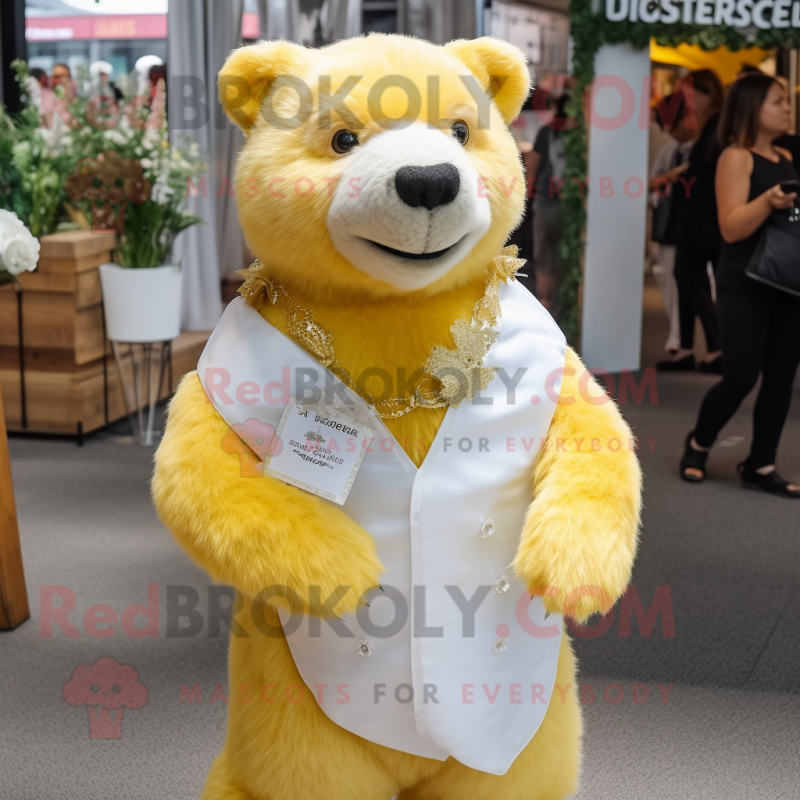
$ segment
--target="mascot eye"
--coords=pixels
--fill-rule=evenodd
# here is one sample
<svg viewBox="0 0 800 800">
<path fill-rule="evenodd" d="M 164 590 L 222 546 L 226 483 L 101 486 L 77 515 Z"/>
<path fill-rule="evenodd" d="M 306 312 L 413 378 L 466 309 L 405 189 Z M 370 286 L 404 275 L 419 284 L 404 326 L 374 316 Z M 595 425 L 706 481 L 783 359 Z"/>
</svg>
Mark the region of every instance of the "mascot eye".
<svg viewBox="0 0 800 800">
<path fill-rule="evenodd" d="M 458 122 L 454 123 L 451 129 L 452 134 L 462 146 L 466 144 L 469 138 L 469 130 L 466 124 L 459 120 Z"/>
<path fill-rule="evenodd" d="M 332 142 L 332 148 L 336 153 L 341 154 L 348 152 L 359 144 L 358 136 L 354 132 L 347 130 L 341 130 L 334 135 Z"/>
</svg>

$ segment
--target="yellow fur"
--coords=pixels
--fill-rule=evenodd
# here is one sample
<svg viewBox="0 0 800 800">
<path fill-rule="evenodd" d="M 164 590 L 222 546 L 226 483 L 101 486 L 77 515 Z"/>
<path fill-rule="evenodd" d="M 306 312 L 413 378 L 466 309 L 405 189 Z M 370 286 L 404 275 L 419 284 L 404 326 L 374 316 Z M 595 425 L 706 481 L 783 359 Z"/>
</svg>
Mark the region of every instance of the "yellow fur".
<svg viewBox="0 0 800 800">
<path fill-rule="evenodd" d="M 460 59 L 476 77 L 482 89 L 490 95 L 503 116 L 504 120 L 508 125 L 518 114 L 521 104 L 520 98 L 525 99 L 530 91 L 530 79 L 526 65 L 520 62 L 518 48 L 501 40 L 495 40 L 483 38 L 476 40 L 455 40 L 445 45 L 445 50 Z"/>
<path fill-rule="evenodd" d="M 452 346 L 450 327 L 457 318 L 471 318 L 474 303 L 483 293 L 486 282 L 482 279 L 455 291 L 431 297 L 385 299 L 359 306 L 313 305 L 315 318 L 333 333 L 336 353 L 351 375 L 360 376 L 369 368 L 381 368 L 383 377 L 372 375 L 364 381 L 364 388 L 378 398 L 384 398 L 409 395 L 409 388 L 403 385 L 403 376 L 414 386 L 419 379 L 420 371 L 434 345 Z M 432 443 L 446 410 L 442 409 L 417 409 L 401 417 L 384 420 L 387 427 L 417 466 L 421 464 Z M 287 333 L 286 319 L 275 306 L 264 304 L 261 315 L 282 333 Z"/>
<path fill-rule="evenodd" d="M 375 554 L 374 540 L 339 509 L 323 503 L 315 496 L 271 478 L 242 477 L 238 459 L 223 450 L 222 441 L 229 429 L 207 398 L 195 372 L 184 377 L 171 404 L 168 428 L 156 455 L 152 495 L 161 518 L 192 558 L 218 582 L 233 585 L 250 598 L 271 585 L 286 586 L 308 602 L 308 586 L 320 585 L 322 597 L 328 597 L 339 584 L 353 587 L 336 608 L 337 613 L 354 610 L 361 594 L 376 586 L 382 567 Z"/>
<path fill-rule="evenodd" d="M 512 46 L 489 39 L 455 42 L 443 49 L 414 39 L 392 36 L 350 40 L 313 52 L 281 41 L 235 51 L 222 73 L 221 102 L 249 134 L 236 171 L 241 224 L 254 252 L 297 301 L 333 332 L 337 357 L 353 376 L 378 366 L 391 376 L 387 387 L 377 377 L 365 386 L 374 395 L 404 395 L 435 344 L 452 346 L 451 323 L 468 316 L 483 291 L 486 268 L 515 225 L 523 205 L 523 180 L 517 149 L 504 123 L 515 116 L 528 91 L 524 59 Z M 324 715 L 307 687 L 303 699 L 293 703 L 303 686 L 272 607 L 256 603 L 255 610 L 276 631 L 268 636 L 252 622 L 253 598 L 270 584 L 290 587 L 288 601 L 315 615 L 327 612 L 308 601 L 308 586 L 319 585 L 326 598 L 338 584 L 352 587 L 332 613 L 354 611 L 363 593 L 378 584 L 382 570 L 371 537 L 339 508 L 271 478 L 242 477 L 239 458 L 222 450 L 228 427 L 207 400 L 196 374 L 185 376 L 171 404 L 166 434 L 156 456 L 153 496 L 161 518 L 192 558 L 218 581 L 238 587 L 245 603 L 237 618 L 249 635 L 231 639 L 228 731 L 224 750 L 213 764 L 203 796 L 204 800 L 386 800 L 400 790 L 402 800 L 560 800 L 578 787 L 581 723 L 575 688 L 575 663 L 566 635 L 562 642 L 555 692 L 540 729 L 504 777 L 478 773 L 452 760 L 438 762 L 383 748 L 343 730 Z M 301 75 L 315 91 L 318 75 L 331 75 L 334 89 L 350 74 L 363 74 L 367 80 L 346 102 L 361 121 L 360 138 L 381 132 L 366 109 L 368 87 L 384 74 L 410 76 L 425 99 L 428 74 L 441 77 L 441 116 L 467 117 L 474 103 L 457 77 L 468 69 L 493 97 L 491 127 L 471 135 L 466 154 L 490 187 L 492 226 L 470 255 L 442 279 L 421 291 L 406 294 L 355 269 L 333 249 L 324 221 L 331 199 L 327 190 L 303 197 L 291 192 L 280 198 L 269 192 L 270 180 L 309 177 L 317 184 L 340 173 L 342 161 L 330 152 L 331 129 L 319 129 L 316 113 L 296 130 L 275 130 L 258 114 L 265 96 L 287 117 L 293 113 L 291 94 L 274 88 L 280 75 Z M 533 495 L 514 566 L 532 589 L 550 587 L 547 605 L 582 619 L 616 599 L 626 586 L 636 549 L 641 472 L 628 444 L 631 434 L 612 402 L 596 403 L 602 392 L 593 381 L 581 390 L 579 358 L 568 350 L 561 398 L 549 432 L 550 444 L 539 456 L 532 475 Z M 423 461 L 445 412 L 420 409 L 386 424 L 417 466 Z M 567 598 L 582 586 L 600 587 L 599 597 L 582 597 L 574 608 L 564 607 Z M 261 313 L 281 331 L 287 330 L 282 314 L 268 304 Z M 404 101 L 387 92 L 383 110 L 395 116 Z M 242 103 L 235 78 L 244 78 L 252 94 Z M 607 444 L 618 437 L 623 447 L 614 453 Z"/>
<path fill-rule="evenodd" d="M 636 550 L 640 510 L 641 470 L 632 450 L 634 439 L 615 404 L 592 378 L 580 385 L 585 369 L 573 351 L 568 349 L 560 398 L 548 434 L 548 446 L 540 452 L 533 474 L 534 500 L 529 509 L 515 563 L 516 573 L 525 578 L 530 587 L 554 587 L 545 594 L 545 605 L 552 611 L 563 611 L 580 621 L 596 611 L 606 611 L 624 591 L 628 583 Z M 566 610 L 563 602 L 572 595 Z"/>
<path fill-rule="evenodd" d="M 525 188 L 520 155 L 497 104 L 492 102 L 488 128 L 479 126 L 477 103 L 459 77 L 471 74 L 462 61 L 474 50 L 472 58 L 504 83 L 500 94 L 507 115 L 515 116 L 529 89 L 520 76 L 527 71 L 522 54 L 510 45 L 490 39 L 452 43 L 445 48 L 407 37 L 374 34 L 364 38 L 346 40 L 314 52 L 283 42 L 268 42 L 234 52 L 222 74 L 243 70 L 242 78 L 253 85 L 252 93 L 258 97 L 275 79 L 264 76 L 288 75 L 301 80 L 311 93 L 314 111 L 299 129 L 280 129 L 260 115 L 248 126 L 248 136 L 237 163 L 235 182 L 241 224 L 252 251 L 258 255 L 273 277 L 280 280 L 292 296 L 310 303 L 343 306 L 393 297 L 411 305 L 422 297 L 437 295 L 483 278 L 489 260 L 495 257 L 518 222 L 523 208 Z M 369 90 L 381 75 L 409 77 L 418 89 L 422 103 L 416 120 L 448 130 L 455 120 L 465 120 L 471 131 L 465 149 L 476 171 L 484 180 L 492 215 L 492 226 L 464 261 L 429 287 L 411 294 L 374 279 L 354 267 L 333 248 L 325 222 L 333 191 L 347 160 L 330 152 L 332 134 L 343 128 L 354 129 L 362 143 L 386 129 L 374 117 L 369 102 Z M 364 76 L 345 101 L 355 118 L 346 123 L 333 111 L 329 125 L 321 116 L 318 100 L 320 78 L 329 77 L 334 91 L 351 75 Z M 270 99 L 277 116 L 291 118 L 298 112 L 297 92 L 278 85 Z M 403 115 L 406 94 L 390 89 L 383 96 L 382 111 L 392 117 Z M 428 96 L 428 76 L 439 79 L 439 108 Z M 228 109 L 233 119 L 240 110 L 234 105 Z M 325 264 L 325 279 L 320 281 L 320 268 Z M 476 185 L 469 191 L 485 191 Z"/>
</svg>

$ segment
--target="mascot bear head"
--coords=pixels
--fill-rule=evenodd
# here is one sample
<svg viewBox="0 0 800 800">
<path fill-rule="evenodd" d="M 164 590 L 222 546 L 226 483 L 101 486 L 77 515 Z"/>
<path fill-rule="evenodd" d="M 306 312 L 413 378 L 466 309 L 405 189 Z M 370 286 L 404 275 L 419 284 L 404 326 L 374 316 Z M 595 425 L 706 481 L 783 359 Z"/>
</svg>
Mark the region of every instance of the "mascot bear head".
<svg viewBox="0 0 800 800">
<path fill-rule="evenodd" d="M 313 50 L 282 41 L 264 42 L 233 51 L 219 76 L 220 100 L 226 112 L 244 131 L 247 139 L 238 159 L 235 184 L 240 220 L 249 245 L 271 276 L 302 296 L 324 302 L 360 301 L 415 293 L 434 294 L 451 290 L 482 276 L 520 220 L 525 189 L 520 156 L 507 124 L 517 116 L 531 86 L 524 56 L 516 47 L 495 39 L 458 40 L 441 47 L 405 36 L 372 34 Z"/>
</svg>

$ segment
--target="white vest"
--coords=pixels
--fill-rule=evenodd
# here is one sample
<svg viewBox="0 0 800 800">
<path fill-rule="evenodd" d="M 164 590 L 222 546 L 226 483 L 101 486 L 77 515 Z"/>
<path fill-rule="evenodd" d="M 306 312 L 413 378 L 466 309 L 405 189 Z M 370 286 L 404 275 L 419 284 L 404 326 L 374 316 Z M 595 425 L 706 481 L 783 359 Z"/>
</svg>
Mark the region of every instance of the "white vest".
<svg viewBox="0 0 800 800">
<path fill-rule="evenodd" d="M 201 357 L 197 372 L 219 413 L 231 426 L 255 419 L 276 427 L 285 408 L 247 394 L 250 406 L 235 401 L 234 388 L 249 380 L 263 387 L 282 378 L 288 365 L 294 395 L 296 369 L 313 370 L 369 417 L 375 436 L 342 510 L 372 535 L 386 572 L 379 578 L 386 591 L 370 594 L 370 608 L 332 622 L 281 616 L 297 669 L 324 712 L 340 726 L 364 738 L 390 748 L 439 760 L 452 756 L 470 768 L 503 775 L 540 726 L 553 691 L 563 619 L 555 613 L 545 620 L 540 598 L 531 601 L 524 582 L 515 579 L 511 567 L 531 497 L 531 470 L 552 418 L 560 387 L 565 355 L 565 339 L 549 315 L 524 287 L 515 282 L 500 286 L 501 309 L 500 336 L 485 360 L 485 366 L 503 368 L 514 395 L 497 373 L 486 391 L 457 409 L 449 409 L 422 466 L 418 470 L 370 406 L 271 325 L 241 298 L 230 304 Z M 209 390 L 207 369 L 223 368 L 230 377 L 228 404 Z M 453 597 L 471 599 L 482 586 L 489 589 L 474 615 L 462 614 Z"/>
</svg>

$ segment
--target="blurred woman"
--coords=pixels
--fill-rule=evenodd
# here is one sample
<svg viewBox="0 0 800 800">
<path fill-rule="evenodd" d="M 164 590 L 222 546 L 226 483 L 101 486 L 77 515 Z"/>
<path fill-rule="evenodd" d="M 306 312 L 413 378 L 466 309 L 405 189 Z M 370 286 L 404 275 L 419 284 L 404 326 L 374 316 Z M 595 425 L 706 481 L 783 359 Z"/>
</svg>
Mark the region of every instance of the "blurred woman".
<svg viewBox="0 0 800 800">
<path fill-rule="evenodd" d="M 736 82 L 731 89 L 720 120 L 719 141 L 726 148 L 720 157 L 716 177 L 716 192 L 720 230 L 724 240 L 718 272 L 718 303 L 724 358 L 723 379 L 705 395 L 694 431 L 688 435 L 680 470 L 685 481 L 698 482 L 704 480 L 707 455 L 723 426 L 729 421 L 761 375 L 762 380 L 753 415 L 753 440 L 749 457 L 737 468 L 744 485 L 787 497 L 800 498 L 800 487 L 781 478 L 775 468 L 777 447 L 788 413 L 794 381 L 800 359 L 800 298 L 748 278 L 744 272 L 757 246 L 765 222 L 773 214 L 787 214 L 797 195 L 782 193 L 780 182 L 798 179 L 789 152 L 772 144 L 775 139 L 788 131 L 790 124 L 790 105 L 782 85 L 768 75 L 747 75 Z"/>
<path fill-rule="evenodd" d="M 536 179 L 533 208 L 533 236 L 536 284 L 536 297 L 558 323 L 560 319 L 561 311 L 559 294 L 563 276 L 563 263 L 560 253 L 561 236 L 563 227 L 563 210 L 561 202 L 561 194 L 566 163 L 566 156 L 562 131 L 575 126 L 575 121 L 569 118 L 565 110 L 569 97 L 567 92 L 554 99 L 552 119 L 538 131 L 531 154 L 525 162 Z"/>
<path fill-rule="evenodd" d="M 680 349 L 680 333 L 678 291 L 674 275 L 677 235 L 677 215 L 672 201 L 675 193 L 681 189 L 680 178 L 689 166 L 688 159 L 698 131 L 686 129 L 685 120 L 685 99 L 680 91 L 666 97 L 658 107 L 658 121 L 661 126 L 665 126 L 665 109 L 677 104 L 677 111 L 668 130 L 670 140 L 661 147 L 652 164 L 649 187 L 653 209 L 651 237 L 652 269 L 662 294 L 665 311 L 669 320 L 669 332 L 664 348 L 673 356 Z"/>
<path fill-rule="evenodd" d="M 714 200 L 714 185 L 716 166 L 721 150 L 717 142 L 717 128 L 724 95 L 722 84 L 712 70 L 704 69 L 691 73 L 682 80 L 681 91 L 693 105 L 699 134 L 689 157 L 689 166 L 676 185 L 672 201 L 678 221 L 678 229 L 674 272 L 678 287 L 680 346 L 672 358 L 659 362 L 657 368 L 666 371 L 681 371 L 697 368 L 704 372 L 720 372 L 722 367 L 717 318 L 708 271 L 708 263 L 716 270 L 722 241 L 717 221 L 717 212 Z M 700 319 L 706 339 L 707 359 L 697 365 L 694 353 L 695 318 Z M 687 128 L 690 125 L 687 111 Z"/>
</svg>

